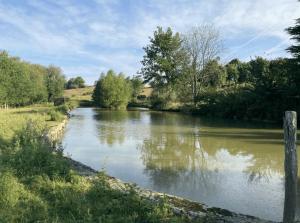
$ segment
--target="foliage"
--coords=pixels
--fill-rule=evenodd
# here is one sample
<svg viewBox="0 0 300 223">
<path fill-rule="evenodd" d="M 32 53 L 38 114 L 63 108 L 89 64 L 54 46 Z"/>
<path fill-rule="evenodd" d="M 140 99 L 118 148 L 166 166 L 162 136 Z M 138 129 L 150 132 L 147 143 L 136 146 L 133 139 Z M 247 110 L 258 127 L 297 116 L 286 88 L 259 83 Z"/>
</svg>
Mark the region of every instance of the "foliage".
<svg viewBox="0 0 300 223">
<path fill-rule="evenodd" d="M 52 85 L 49 81 L 47 81 L 51 74 L 52 67 L 47 68 L 43 66 L 22 61 L 18 58 L 9 56 L 7 52 L 3 51 L 0 51 L 0 105 L 5 104 L 11 106 L 22 106 L 31 104 L 44 102 L 48 100 L 50 95 L 59 95 L 63 88 L 63 86 L 51 87 Z M 61 73 L 54 78 L 58 79 L 62 79 Z"/>
<path fill-rule="evenodd" d="M 224 84 L 225 84 L 226 76 L 226 72 L 225 68 L 221 65 L 219 64 L 217 60 L 212 60 L 208 62 L 207 63 L 202 72 L 202 86 L 208 87 L 206 86 L 214 87 L 218 87 Z"/>
<path fill-rule="evenodd" d="M 151 98 L 151 107 L 159 109 L 174 109 L 174 104 L 185 108 L 190 108 L 197 113 L 204 115 L 210 115 L 228 118 L 249 119 L 259 119 L 277 121 L 281 121 L 282 114 L 286 110 L 293 110 L 300 111 L 300 74 L 298 52 L 298 45 L 291 46 L 288 50 L 294 55 L 295 59 L 280 58 L 269 60 L 261 57 L 257 57 L 245 63 L 235 58 L 225 65 L 219 63 L 218 53 L 222 52 L 221 41 L 217 30 L 212 26 L 205 25 L 193 28 L 181 37 L 177 33 L 174 36 L 170 28 L 165 32 L 160 28 L 154 32 L 154 37 L 150 39 L 150 44 L 144 48 L 146 54 L 142 62 L 143 65 L 142 72 L 145 81 L 151 83 L 153 90 Z M 286 29 L 298 44 L 299 28 L 299 20 L 297 20 L 297 26 Z M 183 57 L 175 56 L 169 55 L 180 55 Z M 181 61 L 175 60 L 181 57 Z"/>
<path fill-rule="evenodd" d="M 48 114 L 50 117 L 50 121 L 59 121 L 63 120 L 63 115 L 58 111 L 52 110 L 48 112 Z M 60 108 L 64 109 L 66 108 L 62 107 Z"/>
<path fill-rule="evenodd" d="M 44 81 L 45 69 L 38 65 L 34 65 L 21 61 L 19 58 L 11 57 L 4 51 L 0 53 L 0 105 L 5 104 L 15 106 L 32 104 L 33 103 L 42 102 L 47 100 L 47 90 L 45 86 Z"/>
<path fill-rule="evenodd" d="M 33 193 L 26 189 L 25 185 L 19 182 L 18 178 L 11 173 L 11 171 L 0 171 L 0 222 L 37 222 L 45 220 L 48 216 L 46 203 L 40 198 Z"/>
<path fill-rule="evenodd" d="M 132 92 L 131 100 L 132 102 L 136 102 L 138 98 L 138 97 L 142 91 L 144 86 L 143 81 L 140 77 L 135 76 L 131 78 L 127 78 L 127 82 L 128 80 L 131 86 Z"/>
<path fill-rule="evenodd" d="M 183 36 L 183 43 L 182 47 L 186 52 L 188 56 L 186 72 L 186 86 L 191 94 L 194 104 L 196 104 L 196 98 L 203 85 L 207 80 L 208 76 L 205 74 L 204 70 L 211 61 L 217 60 L 219 54 L 222 50 L 222 42 L 220 37 L 219 32 L 213 25 L 200 25 L 202 26 L 193 27 L 186 33 Z M 215 72 L 211 73 L 214 74 Z"/>
<path fill-rule="evenodd" d="M 131 97 L 132 92 L 130 84 L 126 80 L 122 74 L 117 75 L 113 70 L 109 70 L 105 76 L 103 73 L 97 83 L 92 96 L 95 105 L 106 108 L 115 109 L 125 109 Z"/>
<path fill-rule="evenodd" d="M 85 87 L 85 83 L 84 79 L 80 76 L 75 77 L 77 78 L 70 78 L 66 83 L 66 84 L 65 88 L 68 89 L 83 88 Z"/>
<path fill-rule="evenodd" d="M 295 40 L 295 44 L 291 46 L 287 49 L 294 57 L 298 62 L 299 64 L 300 62 L 300 19 L 299 17 L 296 21 L 296 25 L 293 27 L 291 27 L 287 28 L 287 32 L 292 36 L 291 39 Z"/>
<path fill-rule="evenodd" d="M 185 51 L 182 49 L 181 44 L 182 40 L 181 40 L 178 32 L 174 34 L 170 27 L 165 31 L 160 27 L 158 27 L 154 34 L 153 38 L 150 38 L 150 44 L 144 48 L 145 54 L 142 63 L 143 67 L 141 73 L 145 81 L 149 83 L 153 86 L 164 86 L 169 84 L 173 84 L 178 77 L 182 72 L 184 68 L 186 57 Z"/>
<path fill-rule="evenodd" d="M 15 175 L 21 178 L 26 175 L 26 177 L 44 174 L 53 179 L 57 177 L 69 177 L 70 168 L 66 160 L 63 159 L 63 155 L 62 150 L 58 149 L 55 150 L 51 149 L 51 145 L 48 141 L 44 136 L 46 132 L 44 125 L 35 122 L 29 121 L 26 126 L 17 133 L 12 142 L 10 146 L 3 151 L 2 163 L 4 166 L 8 166 L 15 171 L 13 171 Z"/>
<path fill-rule="evenodd" d="M 63 95 L 63 91 L 65 82 L 65 79 L 60 68 L 53 66 L 49 66 L 47 69 L 46 84 L 48 92 L 48 101 L 53 101 L 55 98 L 60 97 Z"/>
<path fill-rule="evenodd" d="M 234 65 L 237 65 L 235 73 L 239 83 L 230 84 L 230 83 L 220 88 L 211 88 L 203 90 L 198 96 L 197 101 L 197 113 L 228 118 L 249 119 L 281 121 L 283 114 L 285 110 L 293 110 L 300 111 L 300 104 L 299 91 L 295 84 L 297 81 L 295 78 L 295 65 L 288 59 L 283 59 L 279 58 L 271 61 L 258 57 L 246 63 L 242 63 L 238 62 Z M 231 75 L 233 66 L 231 62 L 229 66 L 224 66 L 230 71 L 226 73 Z M 247 73 L 247 78 L 242 82 L 240 78 L 245 73 Z M 231 80 L 227 75 L 227 80 Z M 242 64 L 243 69 L 240 68 Z"/>
</svg>

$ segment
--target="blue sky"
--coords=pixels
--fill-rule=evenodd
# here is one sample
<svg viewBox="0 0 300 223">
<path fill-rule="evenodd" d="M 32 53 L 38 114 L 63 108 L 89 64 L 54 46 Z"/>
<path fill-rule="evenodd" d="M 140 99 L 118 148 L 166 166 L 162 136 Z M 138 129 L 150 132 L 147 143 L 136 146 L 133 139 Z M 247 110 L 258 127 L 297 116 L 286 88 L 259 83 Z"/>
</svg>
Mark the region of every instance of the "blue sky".
<svg viewBox="0 0 300 223">
<path fill-rule="evenodd" d="M 128 75 L 134 75 L 141 67 L 140 62 L 143 55 L 142 47 L 149 43 L 149 38 L 157 26 L 170 27 L 174 30 L 183 33 L 193 26 L 204 24 L 214 24 L 220 31 L 224 44 L 225 49 L 221 56 L 223 62 L 227 62 L 236 57 L 246 61 L 256 56 L 263 56 L 269 58 L 288 56 L 284 49 L 291 44 L 288 34 L 283 30 L 287 27 L 294 25 L 295 19 L 300 17 L 300 3 L 296 0 L 168 0 L 51 0 L 0 0 L 0 49 L 8 51 L 11 55 L 18 56 L 33 63 L 38 63 L 46 65 L 53 64 L 61 67 L 68 78 L 81 74 L 90 85 L 98 78 L 100 73 L 111 68 L 118 72 L 123 72 Z"/>
</svg>

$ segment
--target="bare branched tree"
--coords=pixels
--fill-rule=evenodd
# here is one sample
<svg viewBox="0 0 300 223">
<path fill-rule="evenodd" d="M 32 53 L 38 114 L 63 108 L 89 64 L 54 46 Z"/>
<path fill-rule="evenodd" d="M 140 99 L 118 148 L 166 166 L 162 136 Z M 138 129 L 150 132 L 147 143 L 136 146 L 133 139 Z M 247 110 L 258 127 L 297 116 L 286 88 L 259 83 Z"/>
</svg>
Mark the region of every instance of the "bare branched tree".
<svg viewBox="0 0 300 223">
<path fill-rule="evenodd" d="M 196 98 L 200 89 L 200 84 L 205 78 L 203 72 L 202 72 L 208 62 L 212 60 L 216 59 L 223 49 L 222 42 L 219 32 L 213 25 L 201 25 L 203 26 L 192 27 L 183 37 L 183 46 L 190 58 L 190 63 L 189 76 L 190 80 L 191 90 L 193 97 L 194 103 L 196 103 Z"/>
</svg>

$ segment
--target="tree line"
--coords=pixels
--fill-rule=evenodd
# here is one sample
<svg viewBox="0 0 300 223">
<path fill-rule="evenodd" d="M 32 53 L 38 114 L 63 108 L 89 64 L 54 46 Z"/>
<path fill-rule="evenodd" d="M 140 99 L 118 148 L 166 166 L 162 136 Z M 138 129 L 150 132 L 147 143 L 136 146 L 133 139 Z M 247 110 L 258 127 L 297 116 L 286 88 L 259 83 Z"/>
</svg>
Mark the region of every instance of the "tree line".
<svg viewBox="0 0 300 223">
<path fill-rule="evenodd" d="M 53 101 L 57 97 L 62 96 L 64 87 L 65 79 L 60 68 L 51 65 L 47 67 L 37 64 L 33 64 L 23 61 L 19 58 L 10 56 L 6 51 L 0 51 L 0 105 L 11 106 L 21 106 L 44 102 L 49 101 Z"/>
<path fill-rule="evenodd" d="M 67 81 L 60 68 L 52 65 L 46 67 L 42 65 L 30 63 L 22 60 L 18 57 L 12 57 L 5 51 L 0 51 L 0 106 L 23 106 L 36 103 L 49 102 L 53 102 L 56 98 L 63 97 L 63 89 L 80 88 L 85 87 L 85 82 L 82 77 L 71 78 Z"/>
<path fill-rule="evenodd" d="M 142 61 L 143 66 L 140 72 L 146 83 L 150 84 L 153 89 L 151 100 L 152 107 L 160 109 L 169 109 L 180 104 L 182 108 L 204 115 L 208 115 L 226 118 L 276 120 L 282 120 L 283 110 L 300 110 L 300 96 L 299 51 L 300 21 L 298 18 L 296 26 L 287 29 L 298 45 L 291 46 L 288 50 L 295 58 L 280 58 L 269 60 L 258 56 L 248 62 L 243 62 L 236 58 L 225 64 L 221 64 L 219 56 L 222 51 L 222 41 L 218 31 L 214 26 L 206 25 L 192 28 L 185 34 L 174 33 L 171 28 L 163 29 L 158 27 L 148 45 L 144 48 L 145 54 Z"/>
<path fill-rule="evenodd" d="M 174 33 L 171 28 L 164 29 L 160 26 L 154 32 L 153 37 L 150 37 L 150 43 L 144 48 L 145 54 L 141 63 L 140 77 L 126 78 L 121 74 L 117 75 L 111 70 L 101 76 L 94 91 L 93 98 L 96 105 L 109 108 L 126 108 L 128 102 L 136 100 L 143 87 L 143 83 L 149 84 L 153 89 L 150 101 L 152 109 L 184 109 L 198 114 L 226 118 L 246 119 L 250 120 L 254 119 L 280 121 L 285 110 L 293 110 L 300 111 L 300 56 L 299 35 L 300 19 L 298 19 L 296 25 L 287 29 L 296 43 L 287 49 L 295 57 L 291 58 L 279 58 L 270 60 L 260 57 L 256 57 L 247 62 L 234 59 L 224 65 L 220 61 L 220 54 L 223 50 L 221 37 L 218 30 L 213 25 L 205 25 L 192 28 L 186 34 Z"/>
</svg>

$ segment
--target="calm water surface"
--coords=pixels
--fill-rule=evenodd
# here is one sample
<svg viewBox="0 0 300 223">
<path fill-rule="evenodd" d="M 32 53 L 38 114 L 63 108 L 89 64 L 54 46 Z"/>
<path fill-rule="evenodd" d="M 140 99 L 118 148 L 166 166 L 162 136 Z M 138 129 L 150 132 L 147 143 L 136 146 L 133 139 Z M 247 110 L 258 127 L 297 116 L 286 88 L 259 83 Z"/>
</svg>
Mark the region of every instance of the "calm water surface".
<svg viewBox="0 0 300 223">
<path fill-rule="evenodd" d="M 282 220 L 284 193 L 283 168 L 284 157 L 282 129 L 276 127 L 224 121 L 211 121 L 182 114 L 147 111 L 108 111 L 90 108 L 78 108 L 73 111 L 63 141 L 65 152 L 75 159 L 98 170 L 104 169 L 108 174 L 129 182 L 134 182 L 143 187 L 180 196 L 204 203 L 210 206 L 225 208 L 239 213 L 248 214 L 271 220 Z"/>
</svg>

